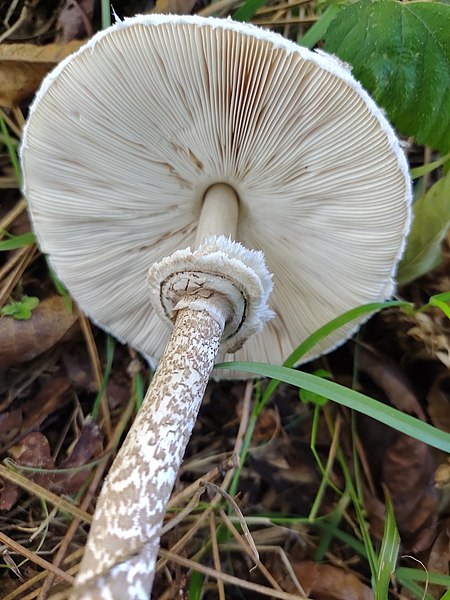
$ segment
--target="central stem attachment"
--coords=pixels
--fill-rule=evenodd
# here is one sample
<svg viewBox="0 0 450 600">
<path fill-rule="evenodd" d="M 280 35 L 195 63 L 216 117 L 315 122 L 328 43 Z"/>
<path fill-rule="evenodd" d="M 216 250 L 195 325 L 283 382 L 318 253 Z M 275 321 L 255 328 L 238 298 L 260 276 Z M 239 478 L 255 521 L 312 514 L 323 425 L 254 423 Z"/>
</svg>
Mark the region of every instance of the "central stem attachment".
<svg viewBox="0 0 450 600">
<path fill-rule="evenodd" d="M 231 239 L 236 236 L 239 207 L 238 197 L 232 188 L 224 184 L 217 184 L 207 190 L 199 220 L 196 248 L 178 250 L 151 267 L 149 273 L 150 299 L 154 308 L 174 329 L 136 419 L 113 465 L 99 497 L 84 556 L 71 600 L 146 600 L 150 595 L 165 510 L 218 352 L 236 352 L 248 338 L 259 331 L 272 314 L 267 304 L 272 284 L 262 253 L 249 250 Z"/>
<path fill-rule="evenodd" d="M 206 239 L 212 236 L 218 236 L 223 235 L 232 239 L 236 239 L 237 228 L 239 209 L 239 200 L 237 195 L 233 188 L 221 182 L 210 187 L 206 192 L 204 198 L 197 229 L 195 245 L 196 248 Z"/>
</svg>

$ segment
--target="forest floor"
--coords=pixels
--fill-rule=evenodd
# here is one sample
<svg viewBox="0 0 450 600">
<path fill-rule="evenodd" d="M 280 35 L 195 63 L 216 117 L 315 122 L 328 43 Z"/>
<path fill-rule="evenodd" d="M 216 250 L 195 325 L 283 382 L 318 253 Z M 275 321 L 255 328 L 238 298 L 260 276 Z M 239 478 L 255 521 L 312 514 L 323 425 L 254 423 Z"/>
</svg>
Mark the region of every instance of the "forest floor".
<svg viewBox="0 0 450 600">
<path fill-rule="evenodd" d="M 375 557 L 382 551 L 387 497 L 391 501 L 400 538 L 397 567 L 391 577 L 389 598 L 440 599 L 448 588 L 450 549 L 450 464 L 444 453 L 360 414 L 281 383 L 260 412 L 250 441 L 245 437 L 257 400 L 268 385 L 264 382 L 212 382 L 208 388 L 169 507 L 168 522 L 186 505 L 191 506 L 164 536 L 153 597 L 202 599 L 314 598 L 318 600 L 366 600 L 373 598 L 369 544 Z M 20 27 L 6 35 L 24 3 L 0 2 L 3 22 L 0 69 L 11 44 L 17 45 L 16 61 L 0 92 L 1 117 L 4 127 L 0 141 L 0 231 L 4 242 L 16 238 L 20 243 L 1 246 L 0 287 L 1 306 L 8 307 L 0 319 L 0 600 L 64 598 L 76 574 L 100 486 L 139 404 L 151 375 L 146 363 L 130 348 L 114 342 L 79 312 L 50 276 L 46 261 L 29 238 L 30 224 L 6 136 L 17 150 L 29 102 L 45 72 L 100 27 L 98 2 L 28 2 Z M 301 367 L 308 372 L 327 372 L 326 376 L 450 432 L 450 320 L 436 307 L 409 315 L 398 307 L 381 311 L 364 326 L 357 336 L 333 353 Z M 398 291 L 399 297 L 421 308 L 433 295 L 450 290 L 450 239 L 446 240 L 442 265 Z M 211 6 L 179 0 L 168 0 L 157 5 L 160 11 L 211 13 Z M 273 19 L 273 27 L 286 34 L 285 12 L 272 13 L 265 7 L 254 20 Z M 117 14 L 126 15 L 145 8 L 144 3 L 122 1 L 114 4 Z M 304 27 L 315 20 L 315 3 L 304 3 Z M 414 148 L 411 156 L 417 163 L 429 161 L 428 149 Z M 232 14 L 234 2 L 225 2 L 223 15 Z"/>
</svg>

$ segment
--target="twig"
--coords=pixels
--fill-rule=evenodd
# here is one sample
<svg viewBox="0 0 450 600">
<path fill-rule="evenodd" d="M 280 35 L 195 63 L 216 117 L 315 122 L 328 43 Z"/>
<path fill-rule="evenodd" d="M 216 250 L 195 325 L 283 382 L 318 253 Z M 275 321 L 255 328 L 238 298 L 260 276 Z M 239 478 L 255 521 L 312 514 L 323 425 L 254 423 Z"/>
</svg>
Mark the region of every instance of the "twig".
<svg viewBox="0 0 450 600">
<path fill-rule="evenodd" d="M 215 579 L 220 579 L 226 584 L 232 585 L 259 593 L 263 595 L 282 600 L 312 600 L 304 596 L 296 595 L 276 590 L 254 583 L 220 572 L 196 562 L 168 551 L 160 548 L 159 554 L 167 561 L 172 561 L 189 569 L 192 569 Z"/>
<path fill-rule="evenodd" d="M 62 579 L 73 585 L 74 578 L 60 569 L 54 566 L 54 565 L 15 541 L 2 532 L 0 532 L 0 541 L 2 542 L 11 548 L 17 553 L 25 557 L 32 562 L 45 569 Z"/>
<path fill-rule="evenodd" d="M 40 498 L 42 498 L 57 508 L 70 514 L 74 517 L 84 520 L 89 523 L 91 522 L 92 518 L 90 514 L 50 491 L 29 479 L 16 471 L 9 469 L 2 465 L 0 465 L 0 475 L 4 478 L 14 483 L 20 487 Z"/>
<path fill-rule="evenodd" d="M 210 522 L 211 542 L 213 559 L 214 567 L 218 572 L 222 572 L 220 560 L 220 557 L 217 539 L 217 532 L 215 524 L 215 515 L 210 511 Z M 217 581 L 217 585 L 219 596 L 219 600 L 225 600 L 225 594 L 224 585 L 222 580 L 218 578 Z"/>
</svg>

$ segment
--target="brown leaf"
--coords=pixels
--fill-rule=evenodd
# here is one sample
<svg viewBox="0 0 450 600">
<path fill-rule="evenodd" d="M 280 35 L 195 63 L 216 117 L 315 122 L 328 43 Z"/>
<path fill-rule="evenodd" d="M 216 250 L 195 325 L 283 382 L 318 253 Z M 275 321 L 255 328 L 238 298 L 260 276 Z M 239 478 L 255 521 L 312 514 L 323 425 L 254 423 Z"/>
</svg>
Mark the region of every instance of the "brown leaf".
<svg viewBox="0 0 450 600">
<path fill-rule="evenodd" d="M 447 519 L 443 528 L 436 539 L 431 549 L 427 565 L 428 571 L 445 575 L 449 575 L 450 555 L 450 519 Z M 428 589 L 428 593 L 435 598 L 441 598 L 442 591 L 442 587 L 431 585 Z"/>
<path fill-rule="evenodd" d="M 27 320 L 16 320 L 11 317 L 3 317 L 0 321 L 0 338 L 3 342 L 0 346 L 0 368 L 6 368 L 12 365 L 29 361 L 52 347 L 65 336 L 78 319 L 76 312 L 67 309 L 64 298 L 57 296 L 52 296 L 42 301 L 32 314 L 31 318 Z"/>
<path fill-rule="evenodd" d="M 59 409 L 70 399 L 67 395 L 65 398 L 66 391 L 70 389 L 70 383 L 68 379 L 59 376 L 55 376 L 51 379 L 46 379 L 43 389 L 37 394 L 21 403 L 14 411 L 13 421 L 15 428 L 14 432 L 0 431 L 0 437 L 1 451 L 5 451 L 11 444 L 17 444 L 19 440 L 33 431 L 38 429 L 44 421 L 50 414 Z"/>
<path fill-rule="evenodd" d="M 68 474 L 55 472 L 55 467 L 48 440 L 44 434 L 34 431 L 25 436 L 20 443 L 10 448 L 9 455 L 20 465 L 41 469 L 41 472 L 26 472 L 27 478 L 48 489 L 59 494 L 72 494 L 78 492 L 85 482 L 88 475 L 90 467 Z M 95 423 L 87 423 L 83 428 L 79 438 L 70 456 L 59 464 L 58 468 L 78 467 L 90 461 L 101 453 L 103 449 L 101 432 Z M 20 493 L 20 489 L 16 484 L 0 479 L 0 510 L 9 510 L 18 500 Z M 53 472 L 45 472 L 50 469 Z"/>
<path fill-rule="evenodd" d="M 425 421 L 425 416 L 422 408 L 419 403 L 412 387 L 409 381 L 399 367 L 388 357 L 368 346 L 364 346 L 361 351 L 360 356 L 360 369 L 367 374 L 378 387 L 382 389 L 392 405 L 400 410 L 414 415 Z"/>
<path fill-rule="evenodd" d="M 66 404 L 69 398 L 64 398 L 65 394 L 71 387 L 68 379 L 60 376 L 55 376 L 51 379 L 46 380 L 43 388 L 37 395 L 22 403 L 21 408 L 23 415 L 23 419 L 22 432 L 28 432 L 38 428 L 48 416 Z"/>
<path fill-rule="evenodd" d="M 62 461 L 57 468 L 67 468 L 78 467 L 89 462 L 101 454 L 103 450 L 102 437 L 101 433 L 97 425 L 92 422 L 88 422 L 83 427 L 79 437 L 69 457 Z M 66 494 L 73 494 L 79 491 L 85 482 L 91 468 L 89 467 L 69 474 L 57 474 L 54 483 L 57 489 L 53 488 L 53 491 Z"/>
<path fill-rule="evenodd" d="M 19 408 L 10 410 L 0 413 L 0 441 L 1 445 L 5 445 L 12 441 L 19 433 L 21 431 L 23 419 L 22 416 L 22 412 Z"/>
<path fill-rule="evenodd" d="M 9 510 L 15 505 L 18 500 L 20 493 L 20 488 L 14 483 L 4 479 L 0 478 L 0 510 Z"/>
<path fill-rule="evenodd" d="M 438 504 L 436 490 L 434 486 L 434 463 L 430 449 L 427 445 L 400 433 L 395 433 L 392 441 L 387 435 L 388 443 L 384 443 L 382 433 L 384 429 L 375 424 L 373 428 L 380 432 L 379 441 L 373 455 L 369 455 L 373 465 L 378 460 L 381 464 L 380 483 L 384 483 L 392 499 L 398 528 L 406 549 L 417 552 L 429 547 L 435 535 Z M 366 346 L 361 352 L 360 363 L 361 369 L 387 397 L 392 405 L 401 410 L 425 420 L 424 412 L 409 381 L 399 367 L 388 357 Z M 368 497 L 369 514 L 374 526 L 381 525 L 379 508 L 376 499 Z M 393 432 L 387 432 L 390 437 Z"/>
<path fill-rule="evenodd" d="M 301 562 L 293 562 L 292 566 L 305 592 L 308 597 L 317 598 L 321 600 L 373 600 L 373 595 L 371 589 L 360 581 L 360 579 L 353 573 L 331 565 L 323 564 L 319 564 L 309 561 L 303 561 Z"/>
<path fill-rule="evenodd" d="M 436 533 L 438 501 L 434 481 L 434 463 L 429 446 L 401 433 L 385 454 L 382 470 L 382 479 L 390 493 L 394 507 L 397 526 L 406 550 L 414 552 L 419 552 L 429 547 Z"/>
<path fill-rule="evenodd" d="M 21 443 L 11 448 L 9 454 L 18 464 L 39 469 L 54 469 L 55 467 L 51 453 L 49 443 L 45 435 L 39 432 L 32 432 L 23 438 Z M 54 474 L 42 472 L 44 473 L 27 473 L 27 477 L 46 488 L 50 488 L 54 478 Z"/>
<path fill-rule="evenodd" d="M 82 43 L 81 41 L 74 41 L 67 44 L 51 44 L 43 46 L 37 46 L 33 44 L 0 44 L 0 105 L 11 107 L 17 106 L 26 99 L 31 98 L 36 91 L 46 73 L 64 58 L 79 48 Z"/>
</svg>

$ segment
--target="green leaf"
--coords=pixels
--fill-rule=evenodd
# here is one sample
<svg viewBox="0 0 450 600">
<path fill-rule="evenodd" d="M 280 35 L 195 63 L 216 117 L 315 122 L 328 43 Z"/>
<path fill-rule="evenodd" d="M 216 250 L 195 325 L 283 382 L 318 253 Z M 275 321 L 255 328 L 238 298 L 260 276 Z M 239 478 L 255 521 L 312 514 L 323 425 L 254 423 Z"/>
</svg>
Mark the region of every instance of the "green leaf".
<svg viewBox="0 0 450 600">
<path fill-rule="evenodd" d="M 425 195 L 418 199 L 413 205 L 414 218 L 412 226 L 407 242 L 406 252 L 399 266 L 397 279 L 400 284 L 405 284 L 428 272 L 439 264 L 441 257 L 441 244 L 450 225 L 450 171 L 446 176 L 434 184 Z"/>
<path fill-rule="evenodd" d="M 0 309 L 0 313 L 4 316 L 11 316 L 17 320 L 26 320 L 32 317 L 32 311 L 37 307 L 39 303 L 39 299 L 36 297 L 30 297 L 25 295 L 20 301 L 12 303 L 6 305 Z"/>
<path fill-rule="evenodd" d="M 255 362 L 227 362 L 215 365 L 215 368 L 222 368 L 251 373 L 264 377 L 269 377 L 295 386 L 304 388 L 377 420 L 403 433 L 441 450 L 450 453 L 450 434 L 434 427 L 394 408 L 361 393 L 338 384 L 291 368 Z"/>
<path fill-rule="evenodd" d="M 401 133 L 415 137 L 418 143 L 428 145 L 445 153 L 450 150 L 450 5 L 437 2 L 399 2 L 392 0 L 362 0 L 341 10 L 327 30 L 325 36 L 325 48 L 353 66 L 353 73 L 386 111 L 391 121 Z"/>
<path fill-rule="evenodd" d="M 439 294 L 432 296 L 429 301 L 429 305 L 437 307 L 446 315 L 449 320 L 450 318 L 450 292 L 444 292 Z"/>
</svg>

